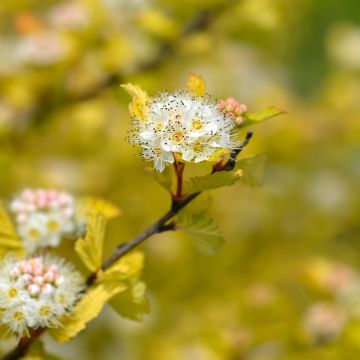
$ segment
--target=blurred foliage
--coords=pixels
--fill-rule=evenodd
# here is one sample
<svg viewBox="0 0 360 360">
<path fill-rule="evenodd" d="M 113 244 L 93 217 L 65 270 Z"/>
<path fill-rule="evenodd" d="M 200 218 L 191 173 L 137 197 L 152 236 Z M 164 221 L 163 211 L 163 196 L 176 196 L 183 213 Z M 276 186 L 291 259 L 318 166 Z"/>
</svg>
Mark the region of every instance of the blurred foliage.
<svg viewBox="0 0 360 360">
<path fill-rule="evenodd" d="M 211 258 L 194 251 L 188 239 L 181 232 L 161 234 L 146 244 L 147 264 L 144 271 L 153 310 L 143 323 L 120 320 L 108 306 L 85 332 L 69 343 L 59 346 L 47 337 L 45 347 L 67 359 L 188 359 L 305 360 L 359 359 L 360 349 L 359 288 L 360 252 L 360 101 L 360 1 L 216 0 L 165 1 L 161 0 L 78 0 L 73 2 L 21 0 L 2 0 L 0 6 L 0 185 L 2 197 L 8 198 L 26 186 L 50 186 L 71 191 L 80 196 L 90 194 L 111 200 L 123 210 L 123 216 L 109 225 L 104 252 L 108 255 L 115 244 L 135 236 L 169 207 L 167 194 L 143 168 L 143 162 L 135 157 L 136 151 L 125 140 L 128 124 L 127 96 L 118 84 L 127 82 L 138 83 L 150 93 L 181 86 L 187 73 L 194 71 L 206 78 L 209 91 L 222 99 L 230 95 L 247 104 L 250 112 L 256 112 L 270 103 L 287 110 L 288 115 L 254 128 L 255 135 L 243 156 L 261 152 L 268 155 L 264 186 L 251 188 L 241 184 L 214 191 L 211 208 L 227 241 L 220 252 Z M 203 195 L 197 201 L 197 206 L 210 200 Z M 1 342 L 4 352 L 11 344 Z"/>
</svg>

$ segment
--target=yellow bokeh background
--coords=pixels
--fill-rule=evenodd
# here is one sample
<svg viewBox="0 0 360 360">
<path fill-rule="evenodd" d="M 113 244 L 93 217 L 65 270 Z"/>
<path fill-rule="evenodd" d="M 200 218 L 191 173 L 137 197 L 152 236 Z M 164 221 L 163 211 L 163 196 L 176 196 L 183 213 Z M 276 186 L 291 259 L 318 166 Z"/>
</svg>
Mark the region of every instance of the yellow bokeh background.
<svg viewBox="0 0 360 360">
<path fill-rule="evenodd" d="M 46 348 L 64 359 L 141 360 L 316 360 L 360 359 L 360 191 L 360 3 L 356 0 L 340 1 L 236 0 L 80 0 L 68 1 L 2 0 L 0 4 L 0 195 L 7 200 L 25 187 L 53 187 L 69 191 L 77 195 L 96 195 L 112 201 L 122 209 L 123 216 L 109 225 L 106 241 L 107 254 L 116 244 L 131 239 L 169 208 L 168 195 L 144 169 L 145 164 L 126 140 L 129 127 L 128 96 L 119 84 L 127 82 L 137 83 L 151 94 L 184 87 L 188 72 L 200 73 L 207 82 L 207 91 L 216 98 L 235 97 L 254 113 L 269 105 L 275 105 L 289 114 L 251 128 L 255 135 L 243 155 L 264 153 L 268 155 L 263 186 L 254 188 L 237 185 L 212 192 L 210 212 L 217 220 L 227 241 L 223 249 L 211 258 L 199 254 L 184 233 L 166 233 L 154 237 L 145 244 L 146 264 L 144 276 L 153 310 L 144 322 L 136 323 L 120 318 L 108 307 L 75 339 L 64 345 L 55 344 L 49 337 L 45 337 Z M 0 341 L 2 351 L 10 347 L 6 341 Z"/>
</svg>

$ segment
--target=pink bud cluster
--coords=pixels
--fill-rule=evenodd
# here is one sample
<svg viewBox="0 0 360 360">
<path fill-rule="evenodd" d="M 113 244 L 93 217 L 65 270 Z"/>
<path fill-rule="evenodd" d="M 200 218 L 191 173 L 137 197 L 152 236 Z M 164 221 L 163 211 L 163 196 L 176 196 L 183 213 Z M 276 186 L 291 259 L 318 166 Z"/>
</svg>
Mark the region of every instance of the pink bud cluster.
<svg viewBox="0 0 360 360">
<path fill-rule="evenodd" d="M 21 261 L 14 265 L 10 271 L 10 277 L 16 281 L 20 280 L 24 289 L 28 292 L 30 296 L 36 298 L 45 295 L 51 295 L 57 287 L 63 284 L 64 279 L 56 265 L 52 265 L 46 266 L 41 258 L 36 257 Z"/>
<path fill-rule="evenodd" d="M 63 216 L 68 219 L 72 217 L 74 213 L 74 198 L 69 194 L 65 192 L 61 192 L 51 189 L 36 189 L 38 190 L 25 189 L 17 199 L 13 201 L 11 208 L 16 214 L 17 223 L 22 224 L 26 223 L 30 214 L 40 211 L 60 211 Z"/>
<path fill-rule="evenodd" d="M 232 97 L 229 97 L 225 100 L 219 100 L 218 105 L 219 109 L 226 112 L 226 116 L 234 118 L 237 125 L 240 125 L 244 120 L 243 114 L 247 111 L 247 106 L 246 104 L 242 104 L 240 103 Z"/>
</svg>

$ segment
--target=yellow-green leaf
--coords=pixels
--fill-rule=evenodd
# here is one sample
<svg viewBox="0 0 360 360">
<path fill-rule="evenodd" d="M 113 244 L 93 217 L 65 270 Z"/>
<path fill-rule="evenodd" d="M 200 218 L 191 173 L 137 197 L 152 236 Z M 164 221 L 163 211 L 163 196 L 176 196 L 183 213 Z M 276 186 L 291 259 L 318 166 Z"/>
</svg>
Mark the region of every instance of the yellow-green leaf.
<svg viewBox="0 0 360 360">
<path fill-rule="evenodd" d="M 115 205 L 110 202 L 104 200 L 104 199 L 96 197 L 86 197 L 79 200 L 79 213 L 86 215 L 90 212 L 96 212 L 104 216 L 105 218 L 110 219 L 117 217 L 121 215 L 121 210 Z"/>
<path fill-rule="evenodd" d="M 115 296 L 111 299 L 110 304 L 117 313 L 123 317 L 133 320 L 137 320 L 139 321 L 143 319 L 145 314 L 150 313 L 150 304 L 146 296 L 146 287 L 144 283 L 138 280 L 132 287 L 121 293 Z"/>
<path fill-rule="evenodd" d="M 238 128 L 242 128 L 262 122 L 283 114 L 286 114 L 286 112 L 275 107 L 267 107 L 259 113 L 251 114 L 252 113 L 247 113 L 243 114 L 244 120 L 238 127 Z"/>
<path fill-rule="evenodd" d="M 144 266 L 144 254 L 139 251 L 133 251 L 120 259 L 107 269 L 99 274 L 99 280 L 105 282 L 115 282 L 121 280 L 127 280 L 137 278 L 141 275 L 142 270 Z"/>
<path fill-rule="evenodd" d="M 106 222 L 105 217 L 100 214 L 96 213 L 90 213 L 87 218 L 87 227 L 86 231 L 85 238 L 78 239 L 75 245 L 75 249 L 80 258 L 89 270 L 93 272 L 99 269 L 102 263 L 103 243 L 105 234 Z"/>
<path fill-rule="evenodd" d="M 204 96 L 205 94 L 205 82 L 203 78 L 201 76 L 194 73 L 190 73 L 187 78 L 187 87 L 191 93 L 195 96 Z"/>
<path fill-rule="evenodd" d="M 55 329 L 50 329 L 49 331 L 51 336 L 60 343 L 66 342 L 75 336 L 86 327 L 87 323 L 99 315 L 105 303 L 118 293 L 127 289 L 127 284 L 119 282 L 117 284 L 111 283 L 100 284 L 88 290 L 84 296 L 74 307 L 69 313 L 61 318 L 61 326 Z"/>
<path fill-rule="evenodd" d="M 235 183 L 241 178 L 242 172 L 240 171 L 223 171 L 212 174 L 203 176 L 194 177 L 190 179 L 184 183 L 184 193 L 190 193 L 199 192 L 207 190 L 215 189 L 220 187 L 233 185 Z"/>
<path fill-rule="evenodd" d="M 220 230 L 216 222 L 210 217 L 204 213 L 200 214 L 193 214 L 186 211 L 181 211 L 178 218 L 180 229 L 184 230 L 193 240 L 195 245 L 200 252 L 206 255 L 211 255 L 217 252 L 223 245 L 225 241 L 220 232 Z"/>
<path fill-rule="evenodd" d="M 139 119 L 144 119 L 146 116 L 148 110 L 146 105 L 149 100 L 150 102 L 150 99 L 147 93 L 137 85 L 134 85 L 130 83 L 126 84 L 122 84 L 121 87 L 125 89 L 132 97 L 132 101 L 129 105 L 129 111 L 131 115 Z"/>
<path fill-rule="evenodd" d="M 267 157 L 264 153 L 255 155 L 243 158 L 237 160 L 235 168 L 243 171 L 241 179 L 241 183 L 252 186 L 258 186 L 262 184 L 263 180 L 265 164 Z"/>
<path fill-rule="evenodd" d="M 0 204 L 0 249 L 7 250 L 22 250 L 23 248 L 21 240 L 17 233 L 15 228 L 7 213 L 7 211 L 1 201 Z"/>
</svg>

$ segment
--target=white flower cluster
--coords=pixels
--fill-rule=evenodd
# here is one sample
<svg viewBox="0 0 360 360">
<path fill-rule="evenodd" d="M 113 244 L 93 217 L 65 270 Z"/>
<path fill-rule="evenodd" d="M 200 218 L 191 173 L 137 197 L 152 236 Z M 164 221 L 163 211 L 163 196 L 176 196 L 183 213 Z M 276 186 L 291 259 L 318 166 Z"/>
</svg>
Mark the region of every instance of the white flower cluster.
<svg viewBox="0 0 360 360">
<path fill-rule="evenodd" d="M 25 248 L 31 252 L 40 247 L 44 247 L 49 246 L 53 247 L 59 245 L 63 235 L 72 233 L 76 228 L 76 224 L 74 216 L 75 212 L 75 200 L 71 195 L 65 192 L 60 192 L 51 189 L 49 190 L 40 189 L 36 190 L 26 189 L 19 196 L 14 199 L 10 205 L 10 209 L 16 216 L 17 229 L 24 242 Z"/>
<path fill-rule="evenodd" d="M 196 97 L 185 91 L 181 91 L 170 94 L 162 93 L 157 97 L 150 100 L 147 105 L 145 119 L 133 119 L 133 130 L 130 136 L 130 141 L 143 147 L 142 158 L 154 161 L 154 167 L 161 173 L 167 164 L 174 163 L 174 153 L 181 155 L 182 160 L 198 162 L 209 160 L 216 155 L 217 151 L 221 149 L 230 149 L 238 145 L 232 138 L 232 130 L 235 124 L 233 119 L 229 117 L 219 109 L 218 104 L 207 97 Z"/>
<path fill-rule="evenodd" d="M 83 280 L 79 273 L 75 271 L 72 265 L 57 257 L 46 255 L 20 260 L 9 258 L 5 259 L 0 266 L 0 324 L 6 326 L 9 332 L 21 337 L 29 334 L 29 329 L 35 329 L 41 327 L 56 327 L 61 325 L 59 321 L 60 317 L 66 313 L 76 301 L 79 297 L 83 288 Z"/>
</svg>

